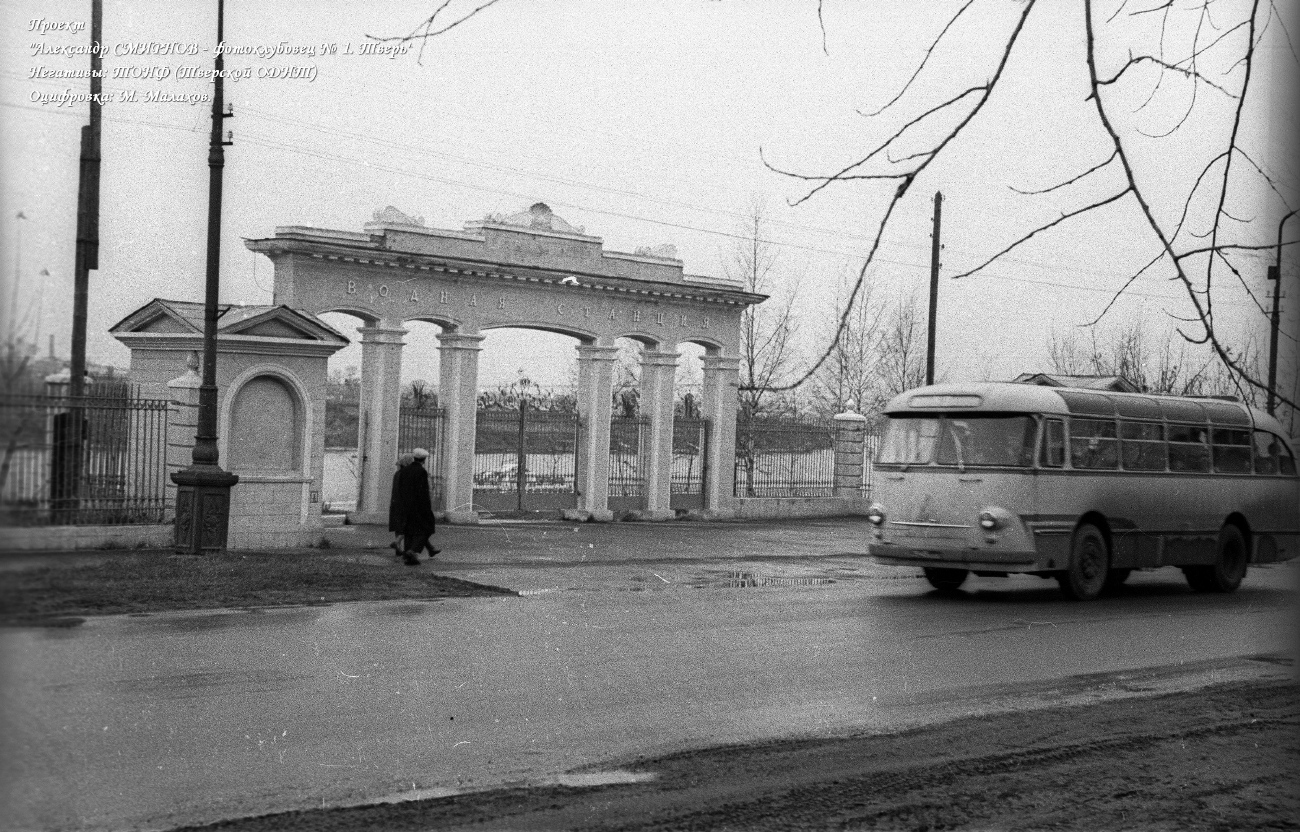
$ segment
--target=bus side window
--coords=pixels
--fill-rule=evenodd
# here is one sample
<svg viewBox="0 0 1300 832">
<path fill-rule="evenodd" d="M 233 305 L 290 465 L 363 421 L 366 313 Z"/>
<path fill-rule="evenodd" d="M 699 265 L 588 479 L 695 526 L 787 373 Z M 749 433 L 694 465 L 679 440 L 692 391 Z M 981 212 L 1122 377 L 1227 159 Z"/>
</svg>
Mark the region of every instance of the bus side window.
<svg viewBox="0 0 1300 832">
<path fill-rule="evenodd" d="M 1179 472 L 1209 472 L 1209 452 L 1207 431 L 1203 426 L 1170 424 L 1167 433 L 1169 448 L 1169 470 Z"/>
<path fill-rule="evenodd" d="M 1044 422 L 1043 444 L 1041 448 L 1040 465 L 1044 467 L 1058 468 L 1063 467 L 1065 456 L 1065 437 L 1064 424 L 1061 420 L 1049 419 Z"/>
<path fill-rule="evenodd" d="M 1216 472 L 1227 473 L 1249 473 L 1251 469 L 1250 433 L 1245 430 L 1215 428 L 1212 433 L 1214 468 Z"/>
<path fill-rule="evenodd" d="M 1070 444 L 1071 463 L 1074 469 L 1118 469 L 1119 453 L 1116 422 L 1109 420 L 1073 417 L 1071 421 L 1070 432 Z"/>
<path fill-rule="evenodd" d="M 1280 443 L 1269 433 L 1257 430 L 1253 434 L 1253 454 L 1254 470 L 1256 474 L 1267 475 L 1275 475 L 1280 472 L 1279 457 L 1279 451 Z"/>
<path fill-rule="evenodd" d="M 1254 469 L 1256 474 L 1294 476 L 1296 472 L 1295 461 L 1284 443 L 1276 436 L 1268 432 L 1256 430 L 1253 434 L 1253 455 Z"/>
</svg>

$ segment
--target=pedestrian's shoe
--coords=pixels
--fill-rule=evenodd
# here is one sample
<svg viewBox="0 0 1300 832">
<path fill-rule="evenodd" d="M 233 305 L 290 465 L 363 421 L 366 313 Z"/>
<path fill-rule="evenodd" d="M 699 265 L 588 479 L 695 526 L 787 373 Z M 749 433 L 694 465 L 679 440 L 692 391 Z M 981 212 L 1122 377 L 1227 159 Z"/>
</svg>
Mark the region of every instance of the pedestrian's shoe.
<svg viewBox="0 0 1300 832">
<path fill-rule="evenodd" d="M 420 563 L 418 556 L 408 553 L 404 555 L 404 564 L 411 566 L 418 566 Z"/>
</svg>

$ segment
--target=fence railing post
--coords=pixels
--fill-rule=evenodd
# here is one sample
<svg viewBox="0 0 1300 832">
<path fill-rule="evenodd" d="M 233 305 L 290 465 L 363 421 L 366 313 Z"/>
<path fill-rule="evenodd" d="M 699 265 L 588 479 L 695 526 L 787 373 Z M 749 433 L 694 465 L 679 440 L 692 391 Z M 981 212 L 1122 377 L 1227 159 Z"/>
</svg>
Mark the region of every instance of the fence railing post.
<svg viewBox="0 0 1300 832">
<path fill-rule="evenodd" d="M 866 417 L 851 410 L 833 416 L 835 428 L 833 440 L 834 456 L 834 496 L 839 497 L 854 497 L 858 496 L 862 481 L 864 465 L 863 446 L 865 441 L 867 421 Z"/>
</svg>

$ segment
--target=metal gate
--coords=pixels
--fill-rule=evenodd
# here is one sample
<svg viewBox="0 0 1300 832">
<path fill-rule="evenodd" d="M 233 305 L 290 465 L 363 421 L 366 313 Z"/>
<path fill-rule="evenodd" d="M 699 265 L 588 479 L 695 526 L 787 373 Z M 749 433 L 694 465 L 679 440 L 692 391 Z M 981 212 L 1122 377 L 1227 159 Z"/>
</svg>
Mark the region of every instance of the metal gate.
<svg viewBox="0 0 1300 832">
<path fill-rule="evenodd" d="M 474 509 L 495 512 L 525 512 L 556 511 L 577 506 L 576 466 L 581 426 L 577 413 L 543 411 L 530 408 L 524 402 L 518 410 L 481 410 L 477 412 L 474 481 Z"/>
<path fill-rule="evenodd" d="M 670 478 L 670 507 L 674 510 L 704 509 L 704 485 L 707 475 L 707 454 L 709 431 L 709 422 L 704 419 L 693 419 L 677 418 L 673 425 L 673 439 L 672 470 Z"/>
<path fill-rule="evenodd" d="M 444 481 L 442 475 L 443 454 L 442 439 L 445 410 L 441 408 L 404 406 L 399 410 L 398 458 L 421 446 L 430 452 L 430 456 L 426 461 L 425 466 L 430 475 L 431 496 L 434 509 L 443 510 Z"/>
</svg>

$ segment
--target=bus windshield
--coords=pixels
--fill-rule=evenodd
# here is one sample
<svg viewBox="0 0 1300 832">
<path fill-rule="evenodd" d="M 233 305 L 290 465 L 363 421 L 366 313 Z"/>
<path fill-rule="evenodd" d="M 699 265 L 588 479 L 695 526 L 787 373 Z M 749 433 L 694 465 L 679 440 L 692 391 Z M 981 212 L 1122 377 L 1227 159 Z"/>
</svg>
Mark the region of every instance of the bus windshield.
<svg viewBox="0 0 1300 832">
<path fill-rule="evenodd" d="M 1024 415 L 996 415 L 964 414 L 960 416 L 890 417 L 887 422 L 877 462 L 884 464 L 923 465 L 933 463 L 943 466 L 996 466 L 1029 467 L 1032 463 L 1035 434 L 1035 423 L 1032 417 Z"/>
</svg>

